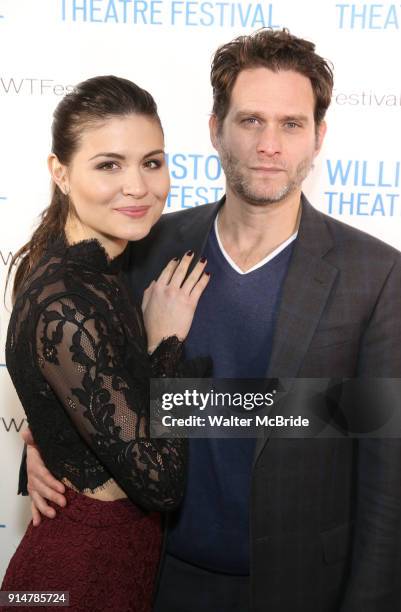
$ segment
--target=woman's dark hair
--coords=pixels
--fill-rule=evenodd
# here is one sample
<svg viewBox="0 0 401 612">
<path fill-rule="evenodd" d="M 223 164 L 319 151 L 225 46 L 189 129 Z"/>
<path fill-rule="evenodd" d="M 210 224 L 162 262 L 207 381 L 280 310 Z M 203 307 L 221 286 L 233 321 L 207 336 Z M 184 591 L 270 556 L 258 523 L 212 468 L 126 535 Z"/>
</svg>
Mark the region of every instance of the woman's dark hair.
<svg viewBox="0 0 401 612">
<path fill-rule="evenodd" d="M 161 125 L 154 99 L 148 92 L 127 79 L 114 76 L 98 76 L 79 83 L 73 90 L 62 99 L 54 111 L 52 127 L 52 146 L 51 150 L 62 164 L 68 165 L 79 147 L 81 135 L 86 127 L 111 117 L 128 115 L 132 113 L 152 117 Z M 17 263 L 12 295 L 14 301 L 19 289 L 29 273 L 42 256 L 48 245 L 62 234 L 70 208 L 69 198 L 53 183 L 50 205 L 41 213 L 39 225 L 28 242 L 12 257 L 7 279 L 7 284 L 13 265 Z"/>
</svg>

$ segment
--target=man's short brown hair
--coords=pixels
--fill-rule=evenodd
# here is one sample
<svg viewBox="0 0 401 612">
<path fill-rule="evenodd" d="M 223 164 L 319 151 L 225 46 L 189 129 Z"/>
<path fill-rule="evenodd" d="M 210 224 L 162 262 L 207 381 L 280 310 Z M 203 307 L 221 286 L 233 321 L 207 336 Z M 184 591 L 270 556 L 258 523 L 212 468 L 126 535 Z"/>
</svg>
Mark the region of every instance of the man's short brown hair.
<svg viewBox="0 0 401 612">
<path fill-rule="evenodd" d="M 310 79 L 315 101 L 314 116 L 316 125 L 320 124 L 324 117 L 331 100 L 333 85 L 333 72 L 328 62 L 315 53 L 315 45 L 311 42 L 292 35 L 287 29 L 277 30 L 266 28 L 257 31 L 250 35 L 238 37 L 226 44 L 219 47 L 214 56 L 211 68 L 211 82 L 213 90 L 213 113 L 216 117 L 220 128 L 228 112 L 232 90 L 239 74 L 242 70 L 259 67 L 265 67 L 275 72 L 282 70 L 292 70 L 301 74 Z"/>
</svg>

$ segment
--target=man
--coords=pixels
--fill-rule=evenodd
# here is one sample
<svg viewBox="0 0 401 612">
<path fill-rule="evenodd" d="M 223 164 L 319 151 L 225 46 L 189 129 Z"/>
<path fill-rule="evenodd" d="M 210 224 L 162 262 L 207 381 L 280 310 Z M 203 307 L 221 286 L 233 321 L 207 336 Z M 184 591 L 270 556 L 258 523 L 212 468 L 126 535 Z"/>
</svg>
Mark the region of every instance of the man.
<svg viewBox="0 0 401 612">
<path fill-rule="evenodd" d="M 324 117 L 330 102 L 333 80 L 329 65 L 315 53 L 313 44 L 281 31 L 262 30 L 236 39 L 217 50 L 212 64 L 213 110 L 210 120 L 211 141 L 219 154 L 227 179 L 226 197 L 220 202 L 164 216 L 152 231 L 150 237 L 132 247 L 129 274 L 138 297 L 169 259 L 190 249 L 207 257 L 211 283 L 200 302 L 186 345 L 188 356 L 211 354 L 216 378 L 298 377 L 303 378 L 401 377 L 401 260 L 399 252 L 375 239 L 313 210 L 300 189 L 322 144 L 326 129 Z M 169 522 L 155 608 L 156 612 L 196 612 L 207 609 L 216 612 L 366 612 L 399 610 L 401 605 L 401 443 L 394 439 L 281 439 L 267 435 L 262 439 L 190 440 L 187 494 L 180 510 Z M 46 487 L 53 483 L 42 467 L 33 461 L 30 489 L 39 509 L 47 512 L 40 495 L 58 500 Z"/>
</svg>

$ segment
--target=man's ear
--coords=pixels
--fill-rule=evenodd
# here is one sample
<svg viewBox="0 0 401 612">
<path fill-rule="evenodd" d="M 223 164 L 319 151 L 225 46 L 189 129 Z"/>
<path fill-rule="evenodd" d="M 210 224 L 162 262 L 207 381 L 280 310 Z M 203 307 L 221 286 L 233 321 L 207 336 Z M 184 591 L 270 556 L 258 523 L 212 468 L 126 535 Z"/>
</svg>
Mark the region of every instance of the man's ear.
<svg viewBox="0 0 401 612">
<path fill-rule="evenodd" d="M 65 195 L 68 195 L 70 189 L 68 177 L 67 167 L 60 162 L 55 154 L 51 153 L 48 157 L 47 163 L 49 171 L 54 182 Z"/>
<path fill-rule="evenodd" d="M 325 135 L 327 131 L 327 125 L 325 121 L 321 121 L 316 130 L 316 135 L 315 152 L 315 156 L 317 156 L 320 151 L 324 141 Z"/>
<path fill-rule="evenodd" d="M 210 139 L 212 144 L 215 149 L 218 149 L 218 123 L 216 115 L 212 114 L 209 119 L 209 125 Z"/>
</svg>

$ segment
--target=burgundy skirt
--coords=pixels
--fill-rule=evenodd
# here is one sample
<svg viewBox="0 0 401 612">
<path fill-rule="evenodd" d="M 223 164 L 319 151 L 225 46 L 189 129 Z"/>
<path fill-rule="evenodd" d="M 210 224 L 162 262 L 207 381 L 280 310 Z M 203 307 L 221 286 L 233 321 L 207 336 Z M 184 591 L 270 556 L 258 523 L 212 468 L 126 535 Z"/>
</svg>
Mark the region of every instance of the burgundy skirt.
<svg viewBox="0 0 401 612">
<path fill-rule="evenodd" d="M 124 612 L 150 612 L 155 579 L 161 550 L 161 526 L 159 513 L 146 514 L 127 499 L 108 502 L 93 499 L 67 488 L 67 508 L 57 508 L 57 516 L 53 519 L 42 518 L 41 526 L 35 527 L 30 524 L 6 571 L 1 590 L 12 591 L 69 591 L 69 609 L 85 612 L 98 612 L 106 610 Z M 35 610 L 59 610 L 63 608 L 39 606 Z M 15 610 L 2 607 L 2 610 Z"/>
</svg>

